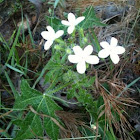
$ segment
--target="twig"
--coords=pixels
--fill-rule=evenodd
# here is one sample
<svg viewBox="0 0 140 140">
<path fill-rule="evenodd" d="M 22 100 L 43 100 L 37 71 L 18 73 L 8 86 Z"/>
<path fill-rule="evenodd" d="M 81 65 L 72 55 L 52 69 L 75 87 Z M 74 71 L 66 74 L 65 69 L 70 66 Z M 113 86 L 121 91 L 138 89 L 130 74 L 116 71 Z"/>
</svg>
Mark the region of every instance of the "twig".
<svg viewBox="0 0 140 140">
<path fill-rule="evenodd" d="M 32 132 L 34 136 L 35 134 L 36 138 L 37 138 L 45 140 L 50 140 L 50 139 L 42 137 L 41 137 L 37 135 L 36 134 L 31 128 L 30 125 L 29 127 L 31 131 L 31 134 Z"/>
<path fill-rule="evenodd" d="M 14 111 L 12 110 L 9 111 L 4 114 L 0 115 L 0 119 L 1 118 L 8 115 L 12 112 Z"/>
<path fill-rule="evenodd" d="M 58 126 L 59 126 L 60 129 L 66 132 L 71 132 L 67 130 L 66 130 L 56 119 L 52 117 L 45 114 L 39 113 L 38 112 L 34 110 L 32 106 L 29 106 L 29 109 L 34 113 L 40 116 L 49 118 Z"/>
</svg>

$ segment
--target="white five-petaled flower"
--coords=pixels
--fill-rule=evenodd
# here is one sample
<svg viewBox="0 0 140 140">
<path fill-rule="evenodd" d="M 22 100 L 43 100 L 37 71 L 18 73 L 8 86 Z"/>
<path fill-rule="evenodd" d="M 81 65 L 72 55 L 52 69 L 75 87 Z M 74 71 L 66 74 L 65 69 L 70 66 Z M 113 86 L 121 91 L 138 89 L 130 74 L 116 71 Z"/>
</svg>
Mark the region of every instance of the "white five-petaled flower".
<svg viewBox="0 0 140 140">
<path fill-rule="evenodd" d="M 67 31 L 70 35 L 74 30 L 76 25 L 77 25 L 85 19 L 85 17 L 84 16 L 80 17 L 79 17 L 76 19 L 75 15 L 73 13 L 69 13 L 68 16 L 68 21 L 64 20 L 63 19 L 61 23 L 67 26 L 69 26 Z"/>
<path fill-rule="evenodd" d="M 44 45 L 44 49 L 47 50 L 50 48 L 54 41 L 54 40 L 58 38 L 64 34 L 64 31 L 62 30 L 60 30 L 55 33 L 54 29 L 50 26 L 47 26 L 47 30 L 49 31 L 45 31 L 41 32 L 42 37 L 46 40 L 47 40 Z"/>
<path fill-rule="evenodd" d="M 90 54 L 93 52 L 93 47 L 90 45 L 88 45 L 88 46 L 84 48 L 84 50 L 82 50 L 82 48 L 79 46 L 75 46 L 74 45 L 73 50 L 75 54 L 76 55 L 70 55 L 68 56 L 68 60 L 72 63 L 77 63 L 77 66 L 76 67 L 78 72 L 81 74 L 85 73 L 86 69 L 86 62 L 90 64 L 98 64 L 99 62 L 99 58 L 97 56 L 93 55 Z"/>
<path fill-rule="evenodd" d="M 101 45 L 103 49 L 99 51 L 98 56 L 101 58 L 107 58 L 110 54 L 110 57 L 113 63 L 116 64 L 118 63 L 120 59 L 118 55 L 119 54 L 121 54 L 125 52 L 125 48 L 121 46 L 117 46 L 118 42 L 118 40 L 116 38 L 112 37 L 110 43 L 110 45 L 108 42 L 104 41 L 99 44 Z"/>
</svg>

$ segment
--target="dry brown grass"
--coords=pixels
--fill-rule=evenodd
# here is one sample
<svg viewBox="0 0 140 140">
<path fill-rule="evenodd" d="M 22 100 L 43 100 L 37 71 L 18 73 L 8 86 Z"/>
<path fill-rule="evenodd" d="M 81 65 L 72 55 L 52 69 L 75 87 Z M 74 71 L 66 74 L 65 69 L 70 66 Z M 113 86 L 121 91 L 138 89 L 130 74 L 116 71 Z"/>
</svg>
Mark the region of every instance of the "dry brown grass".
<svg viewBox="0 0 140 140">
<path fill-rule="evenodd" d="M 93 130 L 91 128 L 84 124 L 86 123 L 83 121 L 82 122 L 83 115 L 79 113 L 74 113 L 63 111 L 57 111 L 56 113 L 58 117 L 62 120 L 66 128 L 69 132 L 62 131 L 60 132 L 61 138 L 73 138 L 82 137 L 82 135 L 79 129 L 77 129 L 81 126 L 85 127 L 91 130 L 92 132 Z"/>
<path fill-rule="evenodd" d="M 121 73 L 123 73 L 125 67 L 128 67 L 134 58 L 137 59 L 132 55 L 130 55 L 130 57 L 128 61 L 122 59 L 122 61 L 111 70 L 108 68 L 106 64 L 104 64 L 104 68 L 106 67 L 105 71 L 104 69 L 103 71 L 101 67 L 96 73 L 97 78 L 95 85 L 93 86 L 96 86 L 96 89 L 93 94 L 94 97 L 98 95 L 98 96 L 102 96 L 104 103 L 99 109 L 99 114 L 98 119 L 99 119 L 104 115 L 105 115 L 106 123 L 108 123 L 112 128 L 112 126 L 115 127 L 115 132 L 119 133 L 119 134 L 121 138 L 130 139 L 134 139 L 129 134 L 133 129 L 131 125 L 128 120 L 129 116 L 128 113 L 129 115 L 130 108 L 135 108 L 135 107 L 140 105 L 140 104 L 130 97 L 130 93 L 134 93 L 134 89 L 131 89 L 129 88 L 121 94 L 121 96 L 118 95 L 126 88 L 127 84 L 123 82 Z M 105 83 L 108 85 L 109 91 L 108 90 L 105 86 L 102 85 Z M 119 116 L 119 120 L 117 120 L 117 116 Z M 134 49 L 131 53 L 132 54 L 134 53 Z M 138 55 L 135 56 L 138 57 Z M 130 68 L 131 70 L 132 68 L 132 67 Z"/>
<path fill-rule="evenodd" d="M 110 2 L 114 2 L 115 4 L 128 5 L 127 1 L 129 0 L 68 0 L 66 1 L 68 6 L 72 8 L 70 9 L 79 9 L 83 10 L 87 7 L 92 5 L 93 6 L 99 6 L 108 4 Z M 139 2 L 139 0 L 133 0 L 138 4 Z"/>
</svg>

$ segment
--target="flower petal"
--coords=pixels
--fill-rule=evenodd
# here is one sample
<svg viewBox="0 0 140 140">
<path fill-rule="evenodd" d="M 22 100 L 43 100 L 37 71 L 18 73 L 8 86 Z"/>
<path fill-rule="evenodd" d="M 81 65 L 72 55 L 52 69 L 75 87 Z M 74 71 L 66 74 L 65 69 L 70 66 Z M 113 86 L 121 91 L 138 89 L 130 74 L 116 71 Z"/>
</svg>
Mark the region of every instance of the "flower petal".
<svg viewBox="0 0 140 140">
<path fill-rule="evenodd" d="M 69 54 L 68 59 L 71 63 L 79 63 L 77 62 L 81 61 L 80 57 L 76 55 L 70 55 Z"/>
<path fill-rule="evenodd" d="M 62 30 L 58 30 L 60 31 L 57 31 L 55 35 L 55 39 L 59 38 L 60 37 L 64 34 L 64 31 Z"/>
<path fill-rule="evenodd" d="M 90 64 L 98 64 L 99 62 L 99 58 L 98 57 L 94 55 L 91 55 L 86 57 L 86 62 Z"/>
<path fill-rule="evenodd" d="M 46 27 L 49 33 L 51 34 L 55 34 L 55 33 L 54 29 L 50 26 L 48 26 Z"/>
<path fill-rule="evenodd" d="M 70 26 L 70 23 L 68 21 L 64 20 L 61 21 L 61 22 L 63 25 Z"/>
<path fill-rule="evenodd" d="M 118 55 L 116 54 L 111 54 L 110 57 L 113 63 L 116 64 L 118 63 L 120 59 Z"/>
<path fill-rule="evenodd" d="M 78 17 L 75 22 L 75 25 L 77 25 L 85 19 L 85 17 L 83 15 L 82 17 Z"/>
<path fill-rule="evenodd" d="M 71 25 L 73 25 L 74 24 L 76 19 L 74 14 L 73 13 L 69 13 L 68 16 L 68 20 Z"/>
<path fill-rule="evenodd" d="M 83 53 L 83 51 L 81 47 L 79 46 L 75 46 L 74 45 L 73 50 L 75 54 L 76 55 L 81 56 Z"/>
<path fill-rule="evenodd" d="M 44 45 L 44 49 L 47 50 L 50 48 L 53 43 L 53 41 L 49 40 L 50 41 L 46 41 Z"/>
<path fill-rule="evenodd" d="M 111 47 L 116 47 L 118 43 L 118 40 L 116 38 L 112 37 L 110 43 Z"/>
<path fill-rule="evenodd" d="M 90 45 L 88 45 L 88 46 L 84 48 L 84 52 L 85 56 L 86 56 L 90 55 L 93 51 L 93 47 Z"/>
<path fill-rule="evenodd" d="M 76 26 L 69 26 L 67 30 L 68 34 L 70 34 L 74 31 L 75 27 Z"/>
<path fill-rule="evenodd" d="M 110 46 L 108 42 L 104 41 L 102 42 L 100 42 L 101 47 L 104 48 L 109 48 Z"/>
<path fill-rule="evenodd" d="M 47 26 L 47 31 L 48 29 L 49 35 L 48 40 L 53 40 L 51 41 L 55 40 L 55 33 L 54 29 L 50 26 Z"/>
<path fill-rule="evenodd" d="M 44 31 L 40 33 L 42 34 L 41 35 L 45 40 L 49 40 L 50 36 L 48 31 Z"/>
<path fill-rule="evenodd" d="M 110 54 L 108 50 L 104 49 L 103 49 L 99 51 L 98 56 L 101 58 L 107 58 L 109 55 Z"/>
<path fill-rule="evenodd" d="M 125 48 L 120 46 L 117 46 L 116 48 L 115 46 L 115 50 L 116 54 L 123 54 L 125 52 Z"/>
<path fill-rule="evenodd" d="M 76 67 L 78 72 L 78 73 L 83 74 L 85 73 L 86 69 L 86 65 L 85 61 L 82 61 L 78 63 Z"/>
</svg>

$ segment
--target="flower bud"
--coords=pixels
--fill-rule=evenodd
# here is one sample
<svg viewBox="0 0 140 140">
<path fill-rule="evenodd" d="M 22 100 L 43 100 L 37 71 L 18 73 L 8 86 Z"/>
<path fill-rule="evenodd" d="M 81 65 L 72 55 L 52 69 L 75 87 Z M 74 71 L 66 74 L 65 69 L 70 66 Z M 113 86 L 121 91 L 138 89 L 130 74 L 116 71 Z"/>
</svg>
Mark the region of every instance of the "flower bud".
<svg viewBox="0 0 140 140">
<path fill-rule="evenodd" d="M 70 82 L 68 81 L 72 80 L 73 76 L 73 73 L 70 69 L 68 72 L 63 75 L 63 80 L 66 82 Z"/>
<path fill-rule="evenodd" d="M 83 39 L 84 44 L 85 43 L 89 42 L 88 41 L 88 40 L 85 36 Z"/>
<path fill-rule="evenodd" d="M 81 29 L 79 30 L 82 37 L 84 37 L 84 32 L 83 28 L 79 28 Z"/>
<path fill-rule="evenodd" d="M 66 51 L 67 54 L 71 54 L 72 52 L 70 48 L 67 48 Z"/>
<path fill-rule="evenodd" d="M 93 123 L 91 126 L 92 129 L 96 130 L 97 128 Z"/>
<path fill-rule="evenodd" d="M 61 47 L 59 45 L 55 45 L 54 48 L 57 50 L 61 50 Z"/>
<path fill-rule="evenodd" d="M 89 64 L 87 62 L 86 66 L 87 70 L 89 68 Z"/>
</svg>

